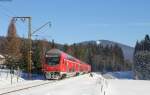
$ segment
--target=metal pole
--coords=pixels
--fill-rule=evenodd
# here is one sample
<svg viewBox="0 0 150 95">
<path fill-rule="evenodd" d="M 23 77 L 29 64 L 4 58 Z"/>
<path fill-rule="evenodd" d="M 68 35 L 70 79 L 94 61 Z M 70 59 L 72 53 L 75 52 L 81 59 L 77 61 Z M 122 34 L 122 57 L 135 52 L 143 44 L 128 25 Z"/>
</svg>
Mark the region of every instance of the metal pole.
<svg viewBox="0 0 150 95">
<path fill-rule="evenodd" d="M 50 27 L 51 23 L 50 21 L 46 23 L 39 28 L 34 31 L 33 32 L 32 34 L 31 27 L 31 19 L 32 21 L 31 17 L 27 16 L 28 17 L 25 16 L 23 17 L 13 17 L 14 22 L 16 19 L 22 19 L 23 20 L 28 19 L 29 23 L 28 21 L 28 40 L 29 44 L 28 57 L 28 78 L 31 79 L 32 77 L 32 35 L 44 27 L 49 24 Z"/>
<path fill-rule="evenodd" d="M 31 79 L 32 75 L 32 39 L 31 26 L 31 17 L 27 16 L 28 17 L 13 17 L 14 22 L 15 21 L 18 19 L 19 19 L 23 20 L 28 19 L 28 43 L 29 41 L 28 45 L 29 43 L 28 56 L 28 78 Z"/>
<path fill-rule="evenodd" d="M 28 62 L 28 67 L 29 75 L 29 79 L 31 79 L 32 75 L 31 74 L 32 70 L 31 72 L 32 68 L 32 39 L 31 35 L 32 37 L 31 30 L 31 17 L 27 18 L 29 19 L 29 25 L 28 23 L 29 27 L 28 25 L 29 29 L 28 32 L 29 46 L 29 54 L 28 59 L 29 57 Z"/>
</svg>

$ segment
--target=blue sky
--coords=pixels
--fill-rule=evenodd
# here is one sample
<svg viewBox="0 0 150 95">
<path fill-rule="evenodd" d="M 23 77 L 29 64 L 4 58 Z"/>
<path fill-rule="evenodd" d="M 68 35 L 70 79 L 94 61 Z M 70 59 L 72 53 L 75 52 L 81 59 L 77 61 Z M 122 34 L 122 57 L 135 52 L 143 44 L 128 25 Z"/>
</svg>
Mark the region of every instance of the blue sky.
<svg viewBox="0 0 150 95">
<path fill-rule="evenodd" d="M 33 36 L 34 39 L 45 39 L 50 40 L 54 39 L 56 42 L 61 43 L 66 43 L 70 44 L 83 41 L 92 40 L 98 40 L 103 39 L 108 40 L 115 41 L 132 46 L 134 46 L 137 40 L 140 40 L 144 38 L 145 34 L 150 34 L 150 0 L 13 0 L 9 2 L 0 1 L 0 35 L 6 35 L 9 22 L 12 16 L 31 16 L 32 18 L 32 30 L 34 30 L 43 24 L 48 21 L 52 21 L 52 26 L 50 29 L 48 26 L 44 28 L 40 31 L 35 34 L 40 36 L 37 37 Z M 27 35 L 27 22 L 23 24 L 20 20 L 16 23 L 18 35 L 22 37 L 26 37 Z"/>
</svg>

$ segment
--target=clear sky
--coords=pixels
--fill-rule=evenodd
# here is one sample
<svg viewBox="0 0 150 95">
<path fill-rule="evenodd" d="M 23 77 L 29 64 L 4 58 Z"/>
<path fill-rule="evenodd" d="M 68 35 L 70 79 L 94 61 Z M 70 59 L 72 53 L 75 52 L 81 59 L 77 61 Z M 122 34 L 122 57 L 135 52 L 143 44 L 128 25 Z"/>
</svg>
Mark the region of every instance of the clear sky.
<svg viewBox="0 0 150 95">
<path fill-rule="evenodd" d="M 37 33 L 38 37 L 34 37 L 34 38 L 41 39 L 46 39 L 50 40 L 54 39 L 56 42 L 61 43 L 66 43 L 70 44 L 83 41 L 94 40 L 98 40 L 102 39 L 120 42 L 127 45 L 134 46 L 137 40 L 140 40 L 144 38 L 145 34 L 150 34 L 150 0 L 13 0 L 5 2 L 4 0 L 0 1 L 0 35 L 6 35 L 9 22 L 12 16 L 31 16 L 32 18 L 32 22 L 33 30 L 37 28 L 43 24 L 48 21 L 52 21 L 52 27 L 50 28 L 47 26 Z M 16 25 L 17 25 L 18 35 L 22 37 L 22 36 L 26 37 L 27 35 L 27 24 L 20 21 L 18 21 Z"/>
</svg>

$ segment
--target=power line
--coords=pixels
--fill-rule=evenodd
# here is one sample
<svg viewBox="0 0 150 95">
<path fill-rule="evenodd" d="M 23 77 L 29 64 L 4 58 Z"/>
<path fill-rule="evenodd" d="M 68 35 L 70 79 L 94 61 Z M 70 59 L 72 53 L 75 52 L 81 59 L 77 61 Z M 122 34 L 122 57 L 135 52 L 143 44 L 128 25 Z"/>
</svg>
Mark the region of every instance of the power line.
<svg viewBox="0 0 150 95">
<path fill-rule="evenodd" d="M 36 32 L 41 30 L 41 29 L 47 25 L 49 25 L 49 29 L 51 26 L 51 22 L 50 21 L 46 23 L 34 31 L 33 30 L 32 34 L 36 33 Z"/>
</svg>

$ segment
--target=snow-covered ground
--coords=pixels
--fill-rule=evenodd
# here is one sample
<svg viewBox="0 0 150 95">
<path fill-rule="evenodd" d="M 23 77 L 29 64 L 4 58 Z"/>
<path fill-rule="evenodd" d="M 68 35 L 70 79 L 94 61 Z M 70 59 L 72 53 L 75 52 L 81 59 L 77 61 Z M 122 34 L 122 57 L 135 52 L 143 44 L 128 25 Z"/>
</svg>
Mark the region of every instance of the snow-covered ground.
<svg viewBox="0 0 150 95">
<path fill-rule="evenodd" d="M 24 79 L 20 77 L 15 74 L 10 74 L 10 70 L 4 69 L 0 69 L 0 88 L 10 85 L 18 83 L 25 81 Z"/>
<path fill-rule="evenodd" d="M 124 80 L 113 79 L 109 79 L 108 81 L 109 85 L 107 91 L 107 95 L 150 95 L 150 81 L 138 80 L 128 80 L 124 79 Z"/>
<path fill-rule="evenodd" d="M 107 81 L 109 85 L 108 86 L 107 91 L 107 95 L 150 95 L 150 81 L 142 80 L 134 80 L 133 77 L 133 72 L 129 71 L 125 72 L 111 72 L 103 75 L 106 79 L 107 77 Z"/>
<path fill-rule="evenodd" d="M 111 73 L 107 74 L 106 78 L 103 77 L 102 77 L 100 73 L 93 73 L 93 77 L 92 77 L 88 74 L 86 74 L 74 77 L 68 78 L 62 80 L 54 81 L 54 82 L 51 80 L 25 80 L 21 78 L 19 82 L 14 84 L 10 85 L 10 79 L 9 81 L 5 80 L 0 80 L 0 93 L 9 90 L 13 88 L 14 89 L 28 85 L 46 82 L 52 81 L 50 83 L 39 86 L 32 88 L 11 93 L 5 95 L 150 95 L 150 81 L 140 80 L 122 79 L 116 79 L 118 78 L 112 75 L 115 75 Z M 116 74 L 124 74 L 125 76 L 129 75 L 130 72 L 119 72 Z M 107 78 L 108 76 L 108 79 L 105 79 Z M 6 78 L 5 76 L 4 78 Z M 111 80 L 110 78 L 111 76 Z M 4 85 L 1 85 L 2 84 Z"/>
<path fill-rule="evenodd" d="M 105 90 L 108 87 L 106 86 L 105 85 L 107 81 L 104 79 L 103 79 L 101 75 L 94 74 L 93 78 L 92 76 L 91 78 L 89 74 L 84 74 L 86 75 L 81 75 L 76 77 L 68 78 L 67 78 L 63 80 L 59 80 L 59 81 L 47 84 L 37 87 L 36 87 L 29 89 L 23 90 L 21 91 L 8 94 L 6 95 L 104 95 L 101 93 L 106 93 Z"/>
<path fill-rule="evenodd" d="M 43 81 L 41 76 L 36 77 L 36 80 L 34 76 L 33 80 L 27 80 L 27 74 L 23 73 L 19 73 L 16 71 L 15 70 L 14 74 L 10 74 L 10 70 L 6 69 L 0 69 L 0 94 L 2 91 L 3 90 L 7 88 L 13 88 L 13 87 L 25 85 L 37 82 L 39 82 Z"/>
<path fill-rule="evenodd" d="M 101 83 L 102 85 L 101 81 L 105 81 L 101 78 L 100 77 L 102 76 L 97 75 L 99 76 L 94 77 L 90 77 L 89 74 L 84 74 L 86 75 L 83 75 L 75 77 L 69 78 L 62 80 L 52 83 L 37 87 L 30 89 L 25 90 L 18 92 L 16 92 L 8 94 L 9 95 L 100 95 L 100 94 L 105 87 L 104 85 L 101 90 Z"/>
</svg>

